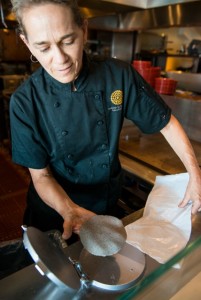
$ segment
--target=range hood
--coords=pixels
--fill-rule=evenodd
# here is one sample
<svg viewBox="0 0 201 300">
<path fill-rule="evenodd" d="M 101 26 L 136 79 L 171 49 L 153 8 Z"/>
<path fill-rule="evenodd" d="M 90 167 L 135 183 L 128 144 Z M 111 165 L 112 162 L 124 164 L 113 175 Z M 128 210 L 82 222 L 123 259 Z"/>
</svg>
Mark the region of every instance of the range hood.
<svg viewBox="0 0 201 300">
<path fill-rule="evenodd" d="M 84 14 L 85 15 L 90 18 L 90 17 L 94 17 L 103 15 L 118 14 L 123 14 L 128 12 L 132 12 L 142 10 L 153 8 L 160 7 L 182 3 L 194 2 L 200 0 L 92 0 L 94 1 L 88 0 L 78 0 L 78 3 L 82 10 Z"/>
<path fill-rule="evenodd" d="M 181 3 L 184 3 L 198 1 L 200 0 L 101 0 L 102 3 L 108 2 L 116 4 L 122 4 L 126 6 L 130 6 L 136 8 L 146 9 L 158 7 L 170 5 Z"/>
<path fill-rule="evenodd" d="M 177 21 L 187 22 L 182 18 L 183 14 L 182 10 L 184 8 L 186 12 L 184 15 L 187 16 L 188 22 L 194 24 L 196 19 L 201 26 L 200 10 L 201 12 L 200 0 L 77 0 L 82 12 L 89 20 L 89 26 L 94 27 L 111 30 L 133 30 L 160 26 L 160 20 L 170 14 L 170 18 L 165 26 L 174 25 L 174 18 L 176 18 L 176 26 L 182 25 Z M 11 12 L 11 5 L 9 0 L 0 0 L 0 12 L 1 16 L 0 21 L 0 28 L 7 28 L 12 29 L 16 27 L 16 23 L 14 15 Z M 197 3 L 199 7 L 194 9 L 192 13 L 188 9 L 196 6 Z"/>
<path fill-rule="evenodd" d="M 194 26 L 201 26 L 201 19 L 200 15 L 201 7 L 201 0 L 188 1 L 190 0 L 182 1 L 178 1 L 174 0 L 170 1 L 150 0 L 143 1 L 131 0 L 125 0 L 124 2 L 120 0 L 106 0 L 100 0 L 97 2 L 108 3 L 112 4 L 109 9 L 113 8 L 113 12 L 107 8 L 107 4 L 103 6 L 105 11 L 107 11 L 104 16 L 94 16 L 89 18 L 89 28 L 101 29 L 119 31 L 131 31 L 151 29 L 158 28 Z M 119 8 L 120 2 L 124 4 L 124 9 L 127 9 L 127 11 L 122 11 L 119 13 L 117 8 Z M 131 4 L 132 2 L 134 6 L 125 4 Z M 98 0 L 94 0 L 95 2 Z"/>
</svg>

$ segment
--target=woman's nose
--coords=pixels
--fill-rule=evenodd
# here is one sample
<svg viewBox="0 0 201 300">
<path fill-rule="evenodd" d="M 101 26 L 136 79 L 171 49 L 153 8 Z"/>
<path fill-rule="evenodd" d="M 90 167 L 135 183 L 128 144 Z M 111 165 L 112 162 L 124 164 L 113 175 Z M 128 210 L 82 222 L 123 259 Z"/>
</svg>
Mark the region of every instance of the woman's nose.
<svg viewBox="0 0 201 300">
<path fill-rule="evenodd" d="M 59 64 L 63 64 L 68 58 L 68 56 L 63 50 L 61 47 L 57 46 L 57 48 L 56 46 L 53 53 L 54 57 L 53 58 L 55 62 Z"/>
</svg>

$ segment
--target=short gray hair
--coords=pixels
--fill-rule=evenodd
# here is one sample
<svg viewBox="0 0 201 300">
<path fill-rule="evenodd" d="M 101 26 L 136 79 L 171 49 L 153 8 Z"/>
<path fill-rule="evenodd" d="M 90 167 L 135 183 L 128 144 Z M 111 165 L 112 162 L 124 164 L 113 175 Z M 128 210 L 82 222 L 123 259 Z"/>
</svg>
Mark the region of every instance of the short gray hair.
<svg viewBox="0 0 201 300">
<path fill-rule="evenodd" d="M 12 7 L 12 11 L 15 15 L 18 22 L 18 31 L 26 36 L 26 30 L 23 24 L 23 11 L 30 8 L 30 7 L 39 6 L 43 4 L 53 4 L 62 5 L 70 8 L 73 14 L 75 23 L 80 27 L 82 27 L 84 20 L 84 18 L 80 10 L 76 0 L 11 0 Z"/>
</svg>

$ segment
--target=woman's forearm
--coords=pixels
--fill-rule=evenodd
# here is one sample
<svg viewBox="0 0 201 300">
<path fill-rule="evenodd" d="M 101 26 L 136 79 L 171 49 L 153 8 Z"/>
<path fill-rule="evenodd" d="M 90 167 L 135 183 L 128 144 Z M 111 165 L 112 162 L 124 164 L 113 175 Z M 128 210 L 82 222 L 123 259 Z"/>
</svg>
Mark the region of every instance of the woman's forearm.
<svg viewBox="0 0 201 300">
<path fill-rule="evenodd" d="M 49 167 L 39 170 L 33 169 L 29 169 L 31 174 L 34 186 L 38 194 L 43 201 L 49 206 L 59 213 L 62 217 L 64 221 L 63 224 L 63 238 L 67 239 L 71 236 L 72 232 L 79 234 L 80 228 L 84 222 L 96 214 L 92 212 L 79 206 L 73 202 L 64 190 L 55 179 L 51 173 Z"/>
<path fill-rule="evenodd" d="M 189 175 L 191 175 L 195 174 L 200 171 L 199 165 L 197 160 L 192 146 L 185 132 L 180 124 L 174 116 L 171 116 L 171 120 L 165 128 L 160 131 L 178 156 L 184 165 Z"/>
<path fill-rule="evenodd" d="M 70 198 L 63 189 L 57 182 L 53 176 L 49 168 L 48 167 L 40 170 L 33 169 L 29 169 L 33 182 L 35 188 L 37 192 L 40 197 L 45 203 L 56 211 L 64 218 L 66 213 L 71 211 L 72 209 L 76 207 L 76 205 Z"/>
<path fill-rule="evenodd" d="M 187 136 L 182 127 L 175 117 L 173 116 L 168 124 L 161 132 L 164 136 L 170 145 L 181 160 L 185 167 L 189 175 L 189 180 L 187 188 L 185 194 L 183 198 L 180 202 L 179 207 L 183 207 L 192 200 L 192 213 L 195 214 L 196 212 L 201 210 L 201 171 L 197 160 L 192 146 Z"/>
</svg>

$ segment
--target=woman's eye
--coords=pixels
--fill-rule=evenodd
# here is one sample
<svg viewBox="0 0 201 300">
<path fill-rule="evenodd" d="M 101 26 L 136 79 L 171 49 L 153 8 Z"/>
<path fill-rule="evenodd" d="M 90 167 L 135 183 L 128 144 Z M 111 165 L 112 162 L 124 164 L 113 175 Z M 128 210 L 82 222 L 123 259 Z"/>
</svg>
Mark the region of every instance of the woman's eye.
<svg viewBox="0 0 201 300">
<path fill-rule="evenodd" d="M 73 44 L 74 40 L 69 40 L 67 41 L 63 41 L 64 46 L 65 45 L 69 45 Z"/>
<path fill-rule="evenodd" d="M 42 53 L 47 52 L 49 48 L 42 48 L 44 49 L 40 49 L 41 54 Z"/>
</svg>

